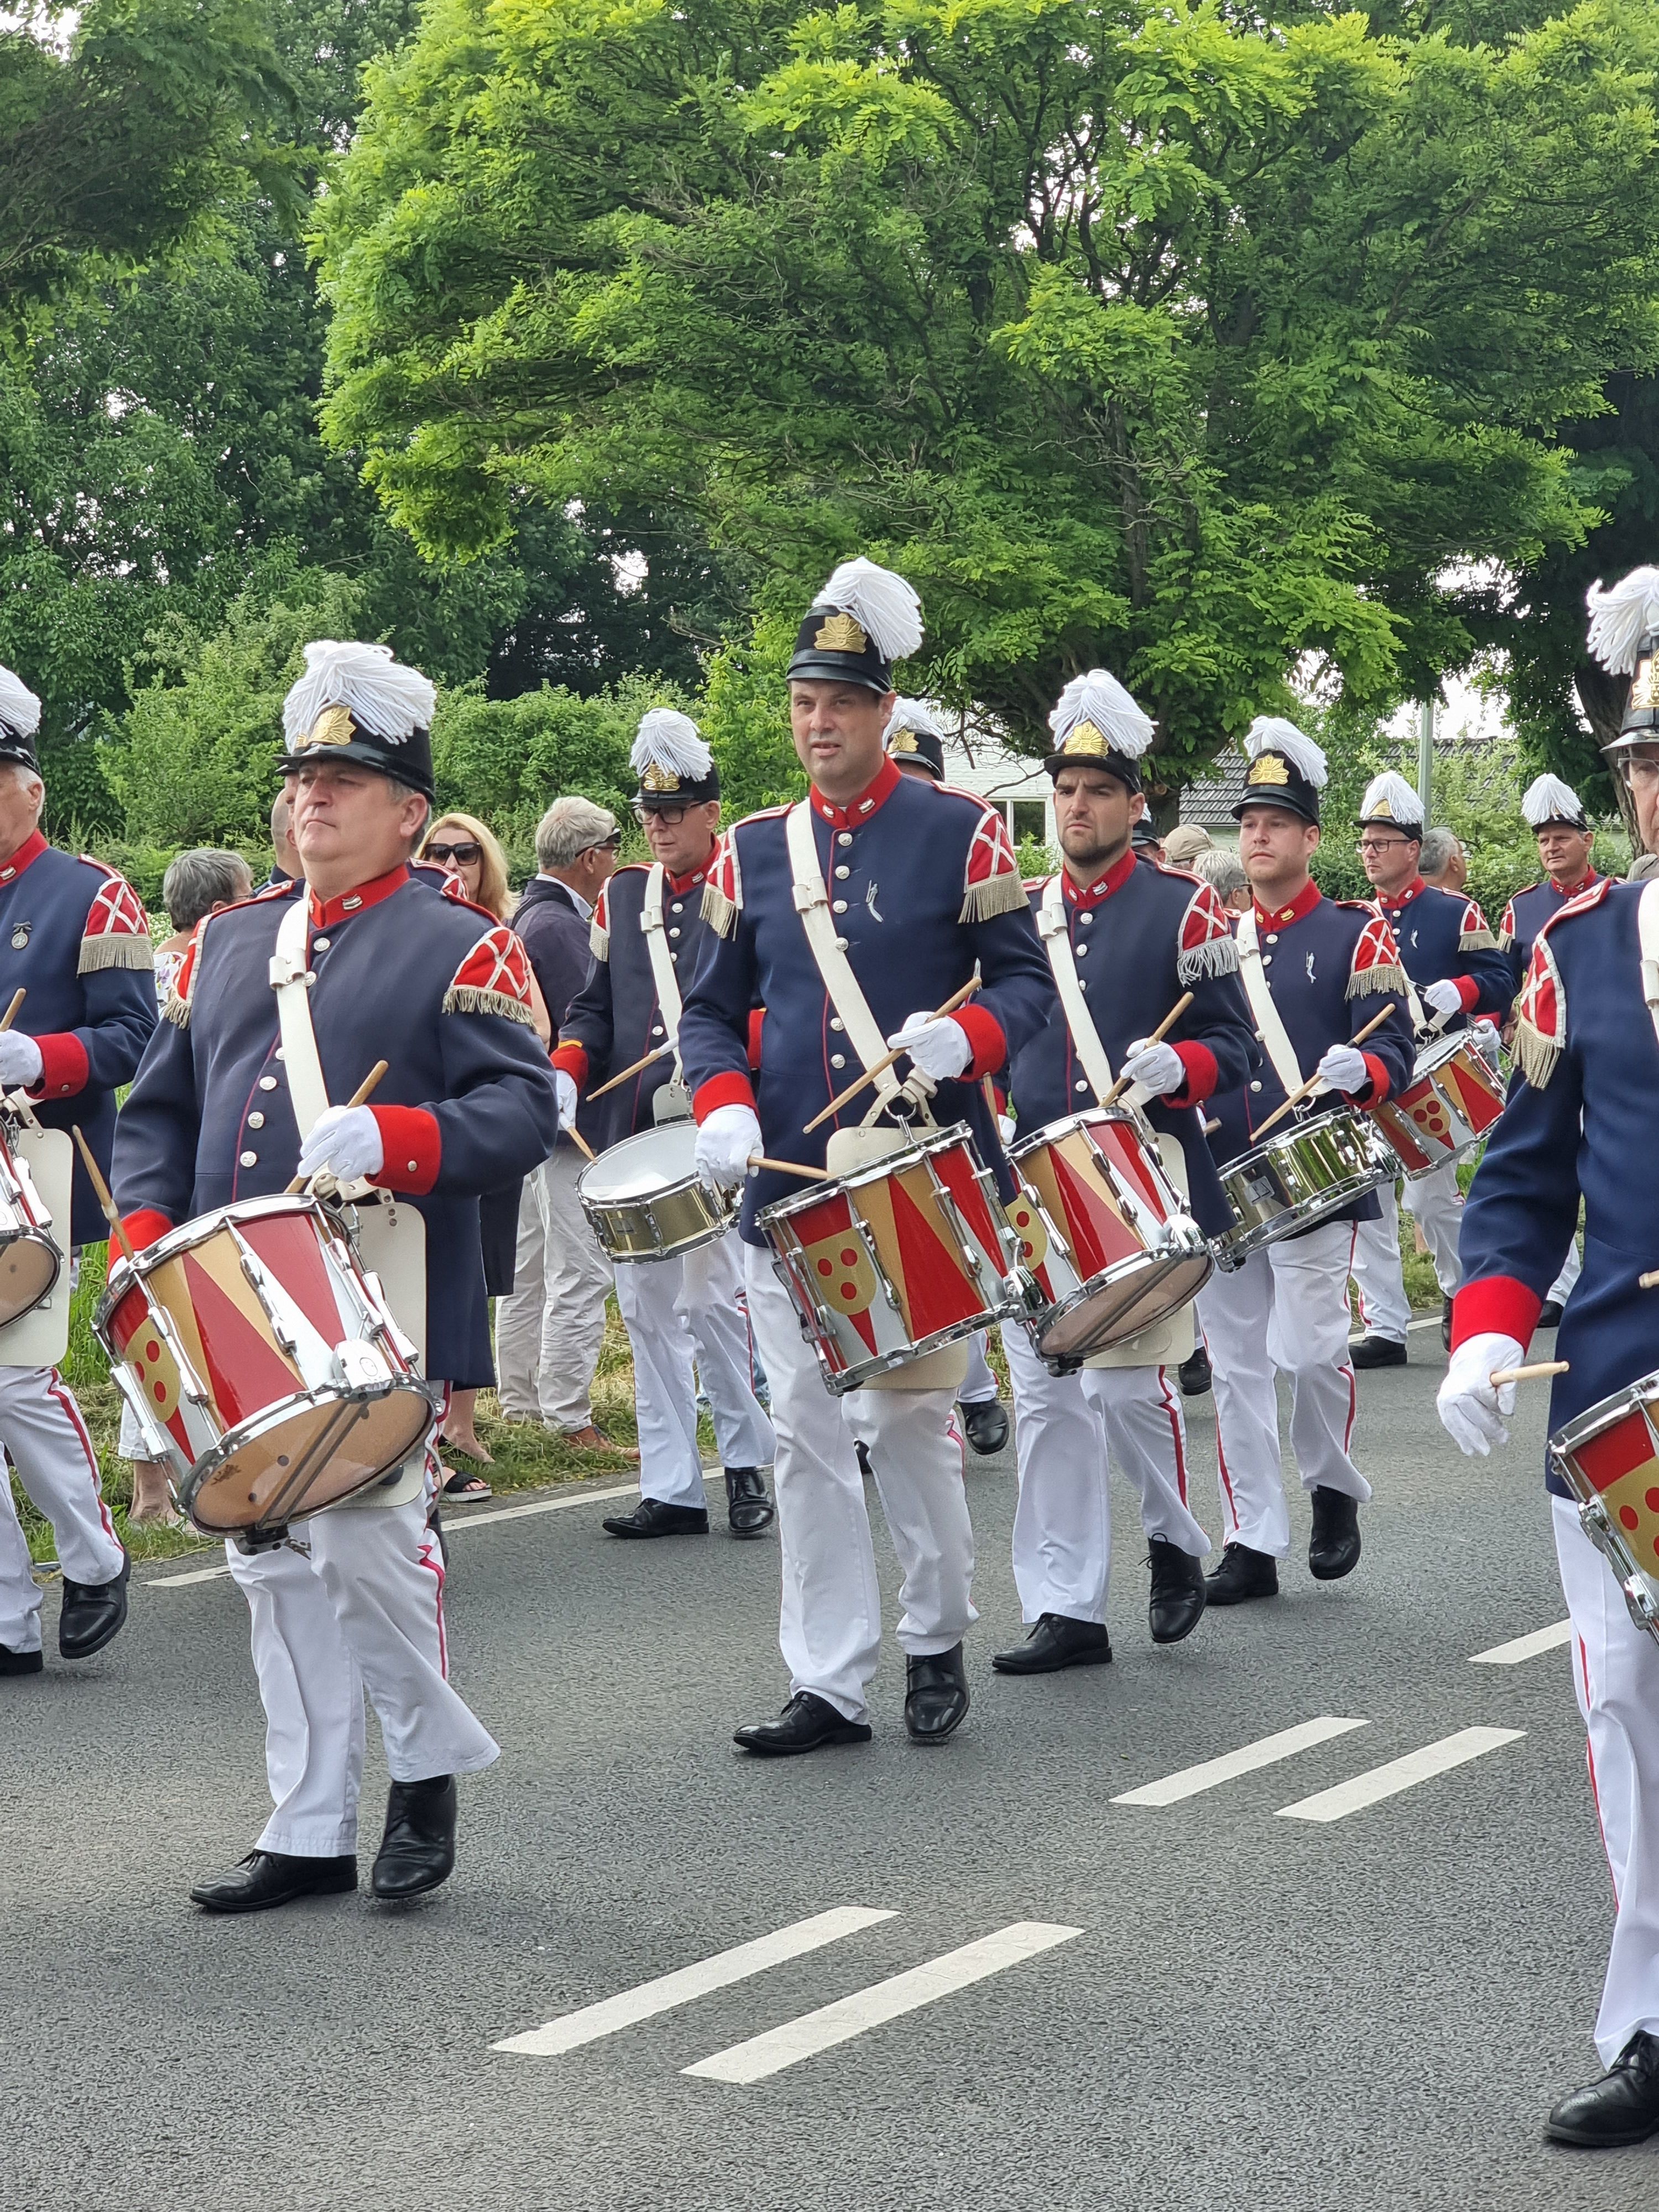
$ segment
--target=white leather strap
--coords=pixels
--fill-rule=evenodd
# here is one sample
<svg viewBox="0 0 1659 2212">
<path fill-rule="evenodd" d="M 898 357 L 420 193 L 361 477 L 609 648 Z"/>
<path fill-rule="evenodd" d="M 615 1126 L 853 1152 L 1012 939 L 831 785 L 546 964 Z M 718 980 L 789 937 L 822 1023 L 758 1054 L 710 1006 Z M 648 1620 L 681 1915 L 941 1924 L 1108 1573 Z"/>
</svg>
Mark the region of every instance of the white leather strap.
<svg viewBox="0 0 1659 2212">
<path fill-rule="evenodd" d="M 666 1039 L 673 1052 L 675 1079 L 678 1079 L 680 1066 L 678 1034 L 682 1012 L 682 1000 L 672 955 L 668 947 L 663 916 L 665 868 L 658 862 L 648 872 L 639 924 L 644 935 L 656 994 L 664 1022 Z"/>
<path fill-rule="evenodd" d="M 889 1048 L 838 939 L 823 871 L 817 857 L 810 802 L 801 801 L 791 808 L 785 825 L 796 904 L 809 946 L 831 1005 L 850 1045 L 866 1073 L 886 1057 Z M 890 1066 L 872 1079 L 878 1097 L 884 1103 L 898 1094 L 902 1085 Z"/>
<path fill-rule="evenodd" d="M 1112 1067 L 1083 993 L 1069 938 L 1061 873 L 1056 872 L 1045 885 L 1037 925 L 1078 1056 L 1098 1102 L 1103 1102 L 1115 1082 Z"/>
<path fill-rule="evenodd" d="M 290 1097 L 301 1144 L 330 1103 L 308 1008 L 308 992 L 314 979 L 307 969 L 309 895 L 303 883 L 283 915 L 270 967 L 270 979 L 276 997 L 280 1033 Z"/>
<path fill-rule="evenodd" d="M 1644 884 L 1638 902 L 1638 918 L 1643 992 L 1656 1035 L 1659 1036 L 1659 878 Z"/>
<path fill-rule="evenodd" d="M 1261 957 L 1255 913 L 1252 908 L 1241 916 L 1237 933 L 1242 979 L 1262 1045 L 1287 1096 L 1299 1087 L 1305 1079 L 1272 995 Z"/>
</svg>

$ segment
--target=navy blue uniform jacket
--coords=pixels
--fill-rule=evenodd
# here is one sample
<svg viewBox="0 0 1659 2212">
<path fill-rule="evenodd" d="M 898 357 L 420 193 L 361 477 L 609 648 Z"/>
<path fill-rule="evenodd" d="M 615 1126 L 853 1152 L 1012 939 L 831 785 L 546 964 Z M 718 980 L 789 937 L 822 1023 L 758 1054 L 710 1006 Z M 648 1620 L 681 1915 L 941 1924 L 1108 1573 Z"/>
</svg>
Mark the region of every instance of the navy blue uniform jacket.
<svg viewBox="0 0 1659 2212">
<path fill-rule="evenodd" d="M 1462 999 L 1462 1013 L 1442 1024 L 1442 1034 L 1465 1028 L 1471 1015 L 1485 1015 L 1498 1022 L 1507 1013 L 1515 982 L 1510 964 L 1475 901 L 1426 884 L 1419 875 L 1400 893 L 1386 897 L 1379 894 L 1375 905 L 1392 928 L 1406 975 L 1419 991 L 1425 985 L 1445 979 L 1456 983 Z"/>
<path fill-rule="evenodd" d="M 589 922 L 583 919 L 567 885 L 538 875 L 527 883 L 512 917 L 512 926 L 523 942 L 546 1004 L 556 1041 L 571 1004 L 583 987 L 592 963 Z M 592 1149 L 603 1146 L 603 1101 L 597 1109 L 580 1109 L 575 1127 Z M 560 1144 L 569 1146 L 568 1133 L 561 1131 Z"/>
<path fill-rule="evenodd" d="M 1567 890 L 1560 890 L 1549 877 L 1520 891 L 1508 902 L 1499 927 L 1498 942 L 1511 966 L 1514 990 L 1518 991 L 1525 981 L 1534 942 L 1547 923 L 1559 915 L 1570 901 L 1577 897 L 1602 880 L 1593 867 L 1582 881 Z"/>
<path fill-rule="evenodd" d="M 371 1103 L 385 1146 L 377 1185 L 410 1197 L 425 1220 L 428 1374 L 466 1388 L 492 1378 L 477 1195 L 530 1171 L 550 1154 L 557 1111 L 548 1060 L 530 1019 L 527 957 L 514 933 L 481 909 L 441 892 L 401 867 L 341 898 L 311 902 L 309 1008 L 330 1100 L 346 1101 L 379 1058 L 390 1063 Z M 270 966 L 282 917 L 301 889 L 289 884 L 207 918 L 198 927 L 119 1120 L 114 1153 L 114 1195 L 137 1245 L 152 1242 L 170 1227 L 235 1200 L 281 1193 L 296 1171 L 300 1138 L 285 1078 Z"/>
<path fill-rule="evenodd" d="M 844 809 L 811 793 L 815 846 L 850 965 L 884 1036 L 899 1029 L 911 1013 L 939 1006 L 980 969 L 985 988 L 957 1014 L 974 1055 L 962 1080 L 940 1084 L 931 1107 L 939 1125 L 969 1121 L 982 1161 L 997 1171 L 1006 1197 L 1013 1189 L 980 1079 L 997 1073 L 1053 1014 L 1056 999 L 1005 825 L 975 795 L 906 779 L 889 758 L 869 788 Z M 704 896 L 710 937 L 684 1010 L 680 1035 L 683 1063 L 699 1121 L 722 1103 L 754 1105 L 768 1155 L 821 1166 L 831 1126 L 857 1127 L 872 1103 L 869 1089 L 809 1137 L 803 1127 L 860 1069 L 832 1011 L 795 906 L 782 807 L 741 820 L 723 838 Z M 748 1179 L 740 1226 L 747 1242 L 764 1243 L 754 1223 L 758 1210 L 802 1186 L 764 1170 Z M 750 1075 L 750 1012 L 764 1006 L 757 1080 Z"/>
<path fill-rule="evenodd" d="M 1203 1131 L 1204 1104 L 1216 1091 L 1240 1090 L 1260 1060 L 1253 1024 L 1237 973 L 1237 952 L 1225 912 L 1207 884 L 1130 852 L 1085 890 L 1062 876 L 1067 933 L 1082 993 L 1115 1076 L 1132 1042 L 1149 1036 L 1187 990 L 1194 1002 L 1167 1036 L 1187 1068 L 1187 1080 L 1178 1092 L 1149 1101 L 1144 1109 L 1153 1127 L 1178 1139 L 1186 1162 L 1192 1212 L 1206 1235 L 1218 1235 L 1233 1223 Z M 1050 1022 L 1017 1054 L 1010 1092 L 1023 1139 L 1042 1125 L 1094 1106 L 1096 1097 L 1080 1062 L 1061 1006 L 1057 1002 Z M 1041 912 L 1047 880 L 1030 888 L 1034 920 Z"/>
</svg>

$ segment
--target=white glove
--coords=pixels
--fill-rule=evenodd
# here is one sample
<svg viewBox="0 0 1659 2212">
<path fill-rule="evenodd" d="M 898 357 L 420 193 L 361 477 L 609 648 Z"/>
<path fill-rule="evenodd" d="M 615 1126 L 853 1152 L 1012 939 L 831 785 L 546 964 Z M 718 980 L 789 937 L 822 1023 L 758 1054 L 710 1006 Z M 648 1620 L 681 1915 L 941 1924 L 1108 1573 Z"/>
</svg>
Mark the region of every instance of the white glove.
<svg viewBox="0 0 1659 2212">
<path fill-rule="evenodd" d="M 953 1079 L 964 1073 L 972 1059 L 972 1049 L 964 1029 L 951 1017 L 938 1018 L 925 1011 L 913 1013 L 901 1029 L 887 1036 L 888 1046 L 907 1052 L 916 1067 L 935 1081 Z"/>
<path fill-rule="evenodd" d="M 1181 1090 L 1187 1079 L 1187 1070 L 1176 1049 L 1167 1043 L 1141 1041 L 1132 1043 L 1120 1072 L 1149 1097 L 1163 1096 Z"/>
<path fill-rule="evenodd" d="M 1422 1001 L 1443 1020 L 1463 1012 L 1462 997 L 1456 983 L 1449 979 L 1441 979 L 1425 986 L 1419 994 Z"/>
<path fill-rule="evenodd" d="M 1466 1455 L 1488 1455 L 1493 1443 L 1506 1444 L 1510 1437 L 1503 1418 L 1514 1413 L 1517 1387 L 1510 1382 L 1496 1390 L 1489 1380 L 1492 1373 L 1518 1365 L 1524 1358 L 1524 1346 L 1508 1334 L 1487 1332 L 1463 1341 L 1454 1353 L 1437 1396 L 1437 1409 L 1443 1426 Z"/>
<path fill-rule="evenodd" d="M 39 1081 L 43 1069 L 43 1058 L 36 1039 L 20 1030 L 9 1030 L 0 1033 L 0 1088 L 30 1087 Z"/>
<path fill-rule="evenodd" d="M 1322 1082 L 1329 1089 L 1346 1094 L 1357 1094 L 1369 1086 L 1370 1076 L 1363 1053 L 1350 1044 L 1334 1044 L 1328 1048 L 1319 1061 L 1316 1072 Z"/>
<path fill-rule="evenodd" d="M 331 1106 L 321 1115 L 301 1145 L 298 1163 L 300 1173 L 309 1177 L 327 1171 L 343 1184 L 377 1173 L 384 1164 L 384 1151 L 380 1130 L 372 1109 L 365 1106 Z"/>
<path fill-rule="evenodd" d="M 564 1069 L 555 1067 L 553 1071 L 559 1122 L 562 1131 L 574 1126 L 579 1103 L 579 1092 L 574 1079 Z"/>
<path fill-rule="evenodd" d="M 1000 1114 L 996 1117 L 999 1137 L 1005 1149 L 1013 1142 L 1017 1133 L 1016 1123 L 1012 1117 L 1005 1114 Z"/>
<path fill-rule="evenodd" d="M 693 1162 L 699 1177 L 712 1185 L 727 1188 L 739 1187 L 748 1175 L 750 1158 L 763 1149 L 761 1127 L 754 1110 L 746 1105 L 732 1104 L 715 1108 L 698 1127 Z"/>
</svg>

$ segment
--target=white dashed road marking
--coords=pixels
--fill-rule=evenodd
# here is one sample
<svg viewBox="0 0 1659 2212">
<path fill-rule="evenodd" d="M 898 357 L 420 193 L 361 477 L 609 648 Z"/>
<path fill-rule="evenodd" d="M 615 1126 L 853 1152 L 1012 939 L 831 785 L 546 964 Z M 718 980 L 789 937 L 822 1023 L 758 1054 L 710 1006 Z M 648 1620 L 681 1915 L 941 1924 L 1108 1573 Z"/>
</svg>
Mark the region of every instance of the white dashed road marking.
<svg viewBox="0 0 1659 2212">
<path fill-rule="evenodd" d="M 1115 1805 L 1167 1807 L 1301 1753 L 1367 1724 L 1364 1720 L 1322 1716 L 1265 1737 L 1233 1752 L 1175 1772 L 1161 1779 L 1125 1792 L 1109 1801 Z"/>
<path fill-rule="evenodd" d="M 1498 1665 L 1514 1665 L 1570 1643 L 1571 1636 L 1571 1620 L 1564 1620 L 1472 1656 L 1471 1663 Z"/>
<path fill-rule="evenodd" d="M 1329 1823 L 1357 1812 L 1520 1739 L 1525 1731 L 1488 1727 L 1468 1728 L 1279 1810 L 1276 1817 Z"/>
</svg>

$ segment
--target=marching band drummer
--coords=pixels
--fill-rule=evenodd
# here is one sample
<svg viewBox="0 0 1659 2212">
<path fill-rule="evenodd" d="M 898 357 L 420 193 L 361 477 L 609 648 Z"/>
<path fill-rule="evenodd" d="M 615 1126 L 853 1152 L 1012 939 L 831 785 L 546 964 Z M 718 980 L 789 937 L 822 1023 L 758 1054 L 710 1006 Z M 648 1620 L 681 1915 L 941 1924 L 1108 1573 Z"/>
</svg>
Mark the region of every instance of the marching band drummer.
<svg viewBox="0 0 1659 2212">
<path fill-rule="evenodd" d="M 791 1674 L 791 1698 L 779 1717 L 736 1732 L 744 1750 L 775 1756 L 870 1739 L 866 1690 L 879 1654 L 880 1595 L 854 1441 L 866 1447 L 904 1574 L 898 1639 L 907 1656 L 906 1726 L 914 1741 L 939 1742 L 959 1725 L 969 1702 L 962 1641 L 971 1621 L 972 1541 L 951 1388 L 866 1388 L 832 1398 L 756 1223 L 760 1209 L 801 1187 L 768 1168 L 749 1176 L 753 1155 L 822 1164 L 827 1132 L 803 1127 L 890 1045 L 902 1047 L 914 1068 L 899 1109 L 926 1097 L 940 1125 L 968 1121 L 983 1160 L 1000 1164 L 1000 1146 L 981 1086 L 1042 1023 L 1053 993 L 1001 817 L 969 794 L 918 787 L 883 750 L 894 699 L 890 663 L 915 651 L 923 636 L 916 594 L 896 575 L 860 559 L 838 568 L 804 619 L 787 672 L 795 750 L 811 781 L 807 801 L 748 817 L 726 834 L 704 902 L 715 934 L 685 1003 L 681 1045 L 699 1126 L 698 1165 L 712 1182 L 745 1186 L 741 1224 L 751 1322 L 771 1387 L 783 1583 L 780 1642 Z M 836 1117 L 839 1134 L 891 1095 L 884 1084 Z M 749 1073 L 750 1009 L 765 1005 L 757 1080 Z M 984 988 L 953 1016 L 930 1014 L 975 976 Z"/>
<path fill-rule="evenodd" d="M 114 1193 L 135 1247 L 219 1206 L 283 1192 L 297 1170 L 408 1196 L 424 1223 L 428 1376 L 462 1384 L 489 1379 L 489 1352 L 477 1195 L 536 1167 L 550 1152 L 557 1120 L 552 1075 L 532 1024 L 528 959 L 511 930 L 413 874 L 409 865 L 433 801 L 432 684 L 381 646 L 326 641 L 306 647 L 307 669 L 285 701 L 285 784 L 304 875 L 200 924 L 118 1125 Z M 275 1812 L 242 1864 L 191 1892 L 207 1911 L 235 1913 L 354 1889 L 365 1686 L 380 1722 L 392 1784 L 372 1887 L 381 1899 L 404 1899 L 443 1881 L 453 1868 L 458 1777 L 488 1766 L 499 1748 L 447 1679 L 441 1554 L 428 1521 L 426 1455 L 416 1454 L 391 1481 L 294 1524 L 291 1540 L 251 1556 L 227 1547 L 232 1571 L 251 1607 L 252 1652 L 267 1718 L 266 1763 Z M 389 1063 L 373 1104 L 343 1105 L 369 1068 Z"/>
<path fill-rule="evenodd" d="M 1406 1085 L 1415 1061 L 1401 958 L 1387 921 L 1368 906 L 1325 899 L 1309 875 L 1320 841 L 1320 791 L 1328 779 L 1324 751 L 1288 720 L 1259 716 L 1248 732 L 1245 795 L 1233 811 L 1240 823 L 1240 859 L 1252 885 L 1253 906 L 1237 922 L 1241 975 L 1266 1057 L 1246 1084 L 1212 1102 L 1221 1128 L 1210 1138 L 1215 1159 L 1224 1165 L 1251 1149 L 1254 1131 L 1314 1073 L 1334 1097 L 1359 1109 L 1376 1104 Z M 1230 1605 L 1278 1595 L 1278 1561 L 1289 1553 L 1289 1522 L 1282 1482 L 1274 1371 L 1287 1371 L 1292 1385 L 1291 1444 L 1313 1510 L 1308 1565 L 1316 1579 L 1334 1580 L 1352 1572 L 1361 1553 L 1358 1509 L 1372 1493 L 1349 1453 L 1355 1406 L 1346 1291 L 1357 1223 L 1376 1217 L 1378 1200 L 1370 1193 L 1309 1229 L 1253 1252 L 1231 1273 L 1218 1269 L 1198 1297 L 1199 1312 L 1213 1365 L 1224 1537 L 1223 1560 L 1206 1585 L 1210 1604 Z M 1393 1016 L 1359 1048 L 1350 1040 L 1384 1008 Z"/>
<path fill-rule="evenodd" d="M 1562 1321 L 1556 1349 L 1570 1367 L 1553 1382 L 1549 1417 L 1553 1431 L 1659 1366 L 1659 1297 L 1641 1280 L 1659 1261 L 1659 1213 L 1650 1171 L 1654 1098 L 1659 1089 L 1659 1009 L 1646 994 L 1643 971 L 1659 958 L 1659 884 L 1601 881 L 1555 910 L 1537 932 L 1516 1012 L 1514 1048 L 1520 1073 L 1489 1139 L 1465 1207 L 1462 1239 L 1464 1279 L 1454 1304 L 1454 1353 L 1437 1399 L 1442 1422 L 1467 1454 L 1505 1443 L 1516 1386 L 1492 1387 L 1491 1376 L 1519 1363 L 1584 1205 L 1585 1241 L 1583 1274 Z M 1586 2148 L 1632 2144 L 1659 2130 L 1659 1644 L 1630 1619 L 1617 1579 L 1585 1532 L 1567 1487 L 1553 1466 L 1546 1472 L 1559 1571 L 1573 1629 L 1573 1683 L 1588 1729 L 1589 1780 L 1614 1887 L 1616 1918 L 1595 2035 L 1605 2075 L 1558 2102 L 1545 2124 L 1548 2140 Z M 1648 567 L 1591 598 L 1590 648 L 1613 674 L 1633 676 L 1613 760 L 1631 793 L 1642 845 L 1659 852 L 1659 569 Z M 1633 1552 L 1655 1571 L 1655 1466 L 1637 1452 L 1613 1476 L 1617 1511 Z"/>
<path fill-rule="evenodd" d="M 115 1090 L 131 1080 L 156 1020 L 151 940 L 143 906 L 123 878 L 99 862 L 50 847 L 38 826 L 46 795 L 34 746 L 41 702 L 9 669 L 0 668 L 0 1007 L 21 987 L 27 994 L 15 1024 L 0 1035 L 0 1090 L 25 1090 L 42 1125 L 59 1131 L 78 1124 L 106 1175 L 115 1128 Z M 99 1466 L 76 1401 L 53 1367 L 0 1366 L 0 1441 L 30 1499 L 52 1526 L 64 1578 L 58 1644 L 64 1657 L 88 1657 L 112 1641 L 126 1620 L 129 1564 L 103 1498 Z M 0 1472 L 0 1676 L 36 1674 L 43 1666 L 40 1618 L 43 1599 L 3 1472 Z M 102 1235 L 100 1205 L 78 1153 L 74 1158 L 70 1221 L 53 1223 L 59 1241 L 70 1250 Z"/>
<path fill-rule="evenodd" d="M 1363 796 L 1358 819 L 1361 863 L 1376 894 L 1375 904 L 1393 931 L 1409 987 L 1414 1024 L 1443 1036 L 1466 1027 L 1471 1016 L 1500 1020 L 1514 992 L 1510 965 L 1476 901 L 1425 884 L 1418 868 L 1425 826 L 1421 796 L 1396 771 L 1374 776 Z M 1380 1196 L 1377 1216 L 1358 1225 L 1353 1260 L 1366 1333 L 1351 1355 L 1356 1370 L 1406 1364 L 1410 1307 L 1404 1290 L 1395 1205 L 1390 1190 Z M 1443 1297 L 1443 1334 L 1449 1339 L 1450 1300 L 1458 1283 L 1458 1233 L 1462 1201 L 1455 1161 L 1404 1182 L 1405 1210 L 1420 1224 Z"/>
<path fill-rule="evenodd" d="M 580 1095 L 660 1047 L 662 1054 L 603 1100 L 602 1150 L 664 1120 L 690 1118 L 676 1047 L 684 990 L 696 972 L 707 933 L 701 902 L 718 839 L 720 808 L 718 769 L 694 721 L 673 709 L 653 708 L 642 716 L 630 759 L 641 786 L 634 805 L 653 856 L 651 866 L 619 868 L 603 889 L 590 928 L 592 959 L 586 984 L 568 1007 L 552 1060 L 563 1122 L 574 1122 Z M 632 1513 L 605 1517 L 605 1530 L 625 1539 L 708 1533 L 709 1525 L 697 1436 L 696 1379 L 702 1377 L 723 1464 L 729 1527 L 738 1537 L 757 1537 L 772 1524 L 774 1511 L 761 1470 L 774 1459 L 773 1427 L 754 1395 L 750 1337 L 738 1239 L 734 1230 L 676 1258 L 616 1266 L 617 1301 L 633 1348 L 641 1454 L 641 1503 Z"/>
<path fill-rule="evenodd" d="M 1017 1054 L 1010 1087 L 1023 1134 L 1093 1107 L 1120 1074 L 1133 1079 L 1126 1103 L 1144 1104 L 1152 1127 L 1178 1146 L 1194 1218 L 1212 1237 L 1232 1221 L 1203 1132 L 1203 1105 L 1215 1091 L 1241 1086 L 1258 1060 L 1229 921 L 1209 886 L 1137 852 L 1133 831 L 1146 809 L 1139 761 L 1154 738 L 1154 724 L 1111 674 L 1097 669 L 1068 683 L 1049 719 L 1055 746 L 1042 763 L 1053 780 L 1061 871 L 1030 889 L 1032 909 L 1060 994 L 1048 1025 Z M 1204 1559 L 1211 1542 L 1188 1504 L 1185 1432 L 1180 1400 L 1164 1364 L 1133 1343 L 1079 1372 L 1057 1377 L 1043 1364 L 1023 1329 L 1003 1331 L 1015 1396 L 1019 1490 L 1013 1534 L 1013 1568 L 1030 1637 L 992 1662 L 1001 1673 L 1036 1674 L 1112 1659 L 1105 1619 L 1111 1551 L 1109 1471 L 1113 1463 L 1137 1490 L 1151 1565 L 1150 1630 L 1155 1643 L 1173 1644 L 1190 1633 L 1205 1609 Z M 1164 1042 L 1146 1041 L 1186 992 L 1194 998 Z"/>
</svg>

